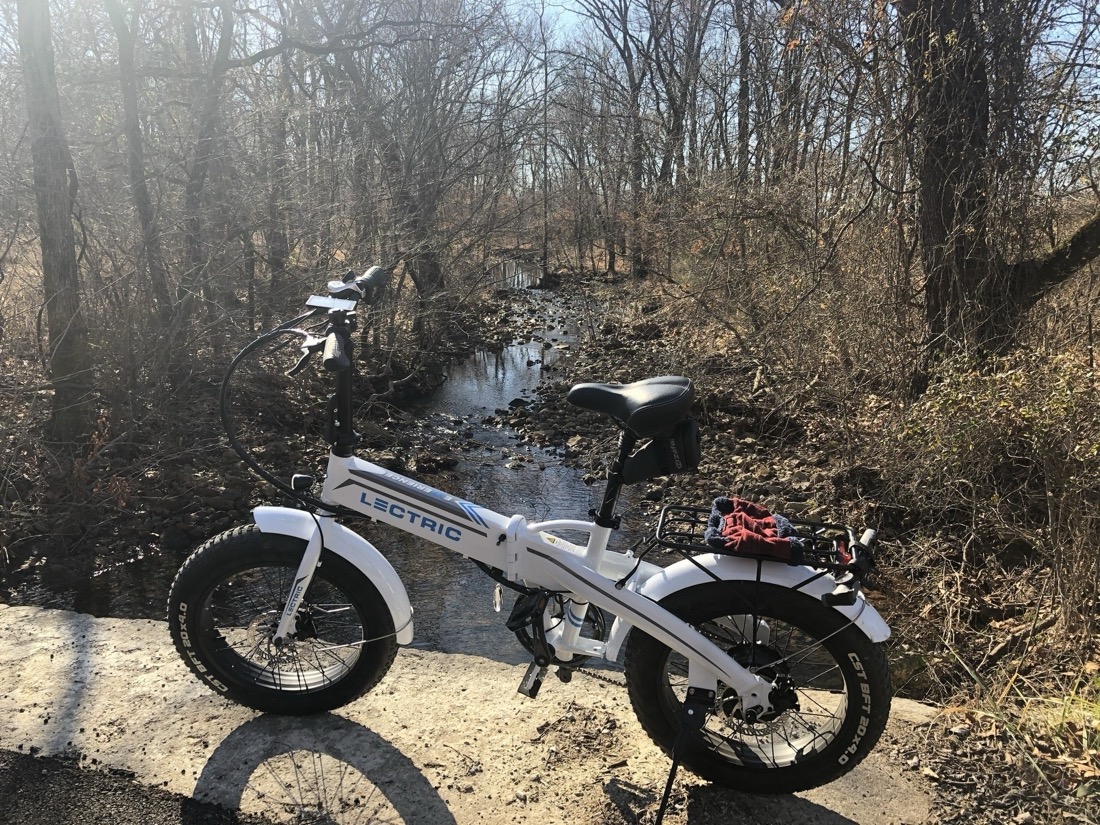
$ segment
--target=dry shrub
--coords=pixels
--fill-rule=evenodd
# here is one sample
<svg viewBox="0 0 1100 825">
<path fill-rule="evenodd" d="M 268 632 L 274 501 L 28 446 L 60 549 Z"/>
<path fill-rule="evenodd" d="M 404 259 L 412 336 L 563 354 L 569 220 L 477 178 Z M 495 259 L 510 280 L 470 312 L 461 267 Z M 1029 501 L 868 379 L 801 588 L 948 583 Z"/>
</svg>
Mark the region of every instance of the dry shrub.
<svg viewBox="0 0 1100 825">
<path fill-rule="evenodd" d="M 887 470 L 897 496 L 926 517 L 964 531 L 958 538 L 975 548 L 977 560 L 993 562 L 1008 546 L 1034 556 L 1053 570 L 1065 631 L 1086 633 L 1095 626 L 1100 579 L 1100 454 L 1100 395 L 1094 373 L 1073 357 L 1022 352 L 978 366 L 959 359 L 946 362 L 929 391 L 910 409 L 904 429 L 896 436 L 897 455 Z"/>
<path fill-rule="evenodd" d="M 781 189 L 741 191 L 718 185 L 700 192 L 697 204 L 683 217 L 673 271 L 674 278 L 693 297 L 708 320 L 723 324 L 736 344 L 736 357 L 745 362 L 766 365 L 770 371 L 785 376 L 789 386 L 824 393 L 843 404 L 870 393 L 892 395 L 903 392 L 918 356 L 912 342 L 919 340 L 921 318 L 911 299 L 910 275 L 892 252 L 901 242 L 889 213 L 858 200 L 836 202 L 809 173 Z"/>
</svg>

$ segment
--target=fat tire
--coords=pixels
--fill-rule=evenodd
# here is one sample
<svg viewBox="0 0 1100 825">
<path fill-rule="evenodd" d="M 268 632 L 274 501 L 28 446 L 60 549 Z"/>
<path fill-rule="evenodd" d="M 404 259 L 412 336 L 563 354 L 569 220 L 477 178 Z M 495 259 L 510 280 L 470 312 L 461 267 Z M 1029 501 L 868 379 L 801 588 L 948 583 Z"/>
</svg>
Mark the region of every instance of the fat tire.
<svg viewBox="0 0 1100 825">
<path fill-rule="evenodd" d="M 322 587 L 340 592 L 353 610 L 365 643 L 340 648 L 359 651 L 351 667 L 334 678 L 320 677 L 323 684 L 284 689 L 272 675 L 265 679 L 264 670 L 235 652 L 215 624 L 211 602 L 217 591 L 238 575 L 269 569 L 289 570 L 292 578 L 308 542 L 291 536 L 263 533 L 254 524 L 229 530 L 200 546 L 180 568 L 172 585 L 168 605 L 168 622 L 176 649 L 192 672 L 216 693 L 255 710 L 279 714 L 302 715 L 328 711 L 347 704 L 373 688 L 389 670 L 397 652 L 394 624 L 387 605 L 375 586 L 359 569 L 331 551 L 324 550 L 304 603 Z M 277 618 L 287 593 L 283 591 L 271 604 Z M 257 609 L 253 624 L 271 612 Z"/>
<path fill-rule="evenodd" d="M 702 629 L 712 620 L 753 613 L 777 626 L 790 626 L 814 640 L 825 640 L 813 650 L 825 649 L 839 668 L 846 697 L 828 745 L 806 754 L 794 747 L 786 765 L 767 764 L 765 760 L 722 754 L 714 743 L 734 727 L 724 725 L 716 713 L 708 715 L 707 727 L 712 731 L 710 742 L 696 732 L 682 745 L 682 764 L 694 773 L 715 784 L 745 792 L 786 793 L 810 789 L 831 782 L 851 770 L 876 744 L 887 722 L 891 700 L 890 674 L 883 646 L 872 642 L 840 613 L 804 594 L 770 584 L 745 582 L 707 582 L 671 594 L 659 603 L 682 619 Z M 680 705 L 670 685 L 668 670 L 670 648 L 635 627 L 628 638 L 625 654 L 625 674 L 629 696 L 637 718 L 651 739 L 671 756 L 680 730 Z"/>
</svg>

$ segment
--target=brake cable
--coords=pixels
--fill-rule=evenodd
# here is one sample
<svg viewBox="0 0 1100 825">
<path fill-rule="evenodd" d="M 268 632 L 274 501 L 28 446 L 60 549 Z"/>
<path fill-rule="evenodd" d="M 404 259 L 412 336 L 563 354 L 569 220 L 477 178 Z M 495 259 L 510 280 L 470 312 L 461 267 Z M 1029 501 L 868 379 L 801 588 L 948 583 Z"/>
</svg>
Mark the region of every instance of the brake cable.
<svg viewBox="0 0 1100 825">
<path fill-rule="evenodd" d="M 302 347 L 311 346 L 313 335 L 297 327 L 308 319 L 318 316 L 323 310 L 311 310 L 264 333 L 241 350 L 231 362 L 222 380 L 219 397 L 221 421 L 231 447 L 249 468 L 284 494 L 305 507 L 338 515 L 363 518 L 355 511 L 340 505 L 328 504 L 293 487 L 262 466 L 258 462 L 240 441 L 237 436 L 230 404 L 230 387 L 232 378 L 240 364 L 257 350 L 281 336 L 289 333 L 306 336 L 306 344 Z M 286 374 L 295 375 L 302 371 L 312 353 L 307 351 Z M 319 339 L 323 347 L 325 339 Z"/>
</svg>

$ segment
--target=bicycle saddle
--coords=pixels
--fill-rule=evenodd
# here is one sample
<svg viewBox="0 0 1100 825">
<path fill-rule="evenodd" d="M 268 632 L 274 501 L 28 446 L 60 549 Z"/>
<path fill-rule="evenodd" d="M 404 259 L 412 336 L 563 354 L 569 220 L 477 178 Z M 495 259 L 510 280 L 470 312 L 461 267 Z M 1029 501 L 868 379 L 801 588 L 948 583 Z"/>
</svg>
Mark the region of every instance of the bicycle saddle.
<svg viewBox="0 0 1100 825">
<path fill-rule="evenodd" d="M 679 376 L 661 376 L 626 384 L 596 383 L 584 383 L 573 386 L 566 396 L 567 401 L 580 408 L 608 414 L 641 438 L 652 438 L 667 432 L 687 415 L 693 401 L 694 394 L 691 379 Z"/>
</svg>

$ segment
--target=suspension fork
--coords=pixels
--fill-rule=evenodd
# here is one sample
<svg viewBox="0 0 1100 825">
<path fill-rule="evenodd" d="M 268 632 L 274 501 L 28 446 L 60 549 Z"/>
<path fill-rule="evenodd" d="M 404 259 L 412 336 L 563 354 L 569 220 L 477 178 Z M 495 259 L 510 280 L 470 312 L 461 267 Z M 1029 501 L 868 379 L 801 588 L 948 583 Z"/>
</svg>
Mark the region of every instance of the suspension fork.
<svg viewBox="0 0 1100 825">
<path fill-rule="evenodd" d="M 327 367 L 335 370 L 336 390 L 329 403 L 327 434 L 332 443 L 333 453 L 344 457 L 352 455 L 359 438 L 353 428 L 352 374 L 354 362 L 352 333 L 355 321 L 342 311 L 332 311 L 330 315 L 330 324 L 325 353 L 326 359 L 329 355 L 329 341 L 335 337 L 346 364 L 339 368 Z M 321 519 L 333 516 L 313 514 L 315 528 L 308 539 L 306 549 L 295 575 L 292 587 L 277 627 L 273 641 L 279 647 L 297 632 L 297 615 L 320 560 L 323 543 Z"/>
<path fill-rule="evenodd" d="M 278 648 L 297 633 L 297 615 L 316 570 L 319 565 L 321 552 L 323 548 L 323 537 L 320 519 L 332 517 L 314 515 L 315 527 L 307 542 L 306 550 L 295 574 L 292 586 L 278 624 L 273 641 Z"/>
</svg>

